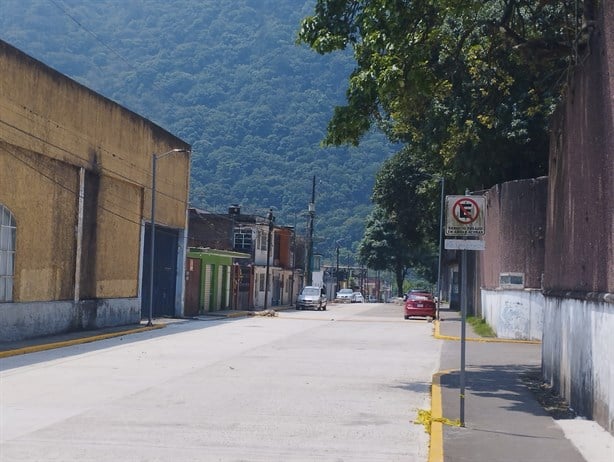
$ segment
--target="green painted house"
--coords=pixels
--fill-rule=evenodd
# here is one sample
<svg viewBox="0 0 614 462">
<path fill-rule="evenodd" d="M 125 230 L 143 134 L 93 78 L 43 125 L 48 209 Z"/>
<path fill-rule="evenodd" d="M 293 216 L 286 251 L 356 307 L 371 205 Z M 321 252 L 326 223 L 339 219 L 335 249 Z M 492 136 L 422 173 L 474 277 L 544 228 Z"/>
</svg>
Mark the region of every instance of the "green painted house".
<svg viewBox="0 0 614 462">
<path fill-rule="evenodd" d="M 231 251 L 206 248 L 190 248 L 187 254 L 186 271 L 186 282 L 185 315 L 190 316 L 227 309 L 240 309 L 237 305 L 237 287 L 241 277 L 241 269 L 236 260 L 251 258 L 250 254 Z"/>
</svg>

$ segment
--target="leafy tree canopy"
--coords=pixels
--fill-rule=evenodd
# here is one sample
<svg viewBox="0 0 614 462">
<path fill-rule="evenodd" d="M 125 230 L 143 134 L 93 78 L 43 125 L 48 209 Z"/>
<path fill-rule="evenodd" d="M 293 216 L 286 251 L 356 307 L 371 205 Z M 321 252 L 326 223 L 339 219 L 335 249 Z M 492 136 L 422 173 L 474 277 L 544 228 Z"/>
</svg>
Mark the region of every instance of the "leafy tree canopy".
<svg viewBox="0 0 614 462">
<path fill-rule="evenodd" d="M 447 191 L 456 192 L 466 189 L 485 189 L 499 182 L 546 174 L 548 149 L 548 121 L 561 95 L 567 70 L 577 54 L 577 40 L 583 3 L 575 0 L 318 0 L 313 14 L 302 19 L 297 39 L 322 55 L 349 48 L 353 53 L 356 68 L 349 74 L 345 105 L 335 106 L 323 143 L 328 145 L 359 144 L 372 127 L 378 127 L 391 141 L 403 144 L 404 148 L 383 164 L 376 178 L 372 199 L 379 208 L 376 216 L 371 217 L 360 249 L 362 257 L 377 262 L 395 250 L 381 247 L 396 242 L 398 254 L 427 270 L 437 239 L 438 198 L 436 178 L 446 178 Z M 372 236 L 383 212 L 394 226 L 395 237 L 403 236 L 404 240 L 377 239 Z M 413 258 L 402 253 L 407 247 L 414 249 Z"/>
<path fill-rule="evenodd" d="M 547 122 L 557 102 L 571 57 L 578 24 L 576 0 L 472 0 L 461 2 L 453 0 L 318 0 L 313 15 L 303 19 L 298 40 L 322 54 L 351 47 L 357 65 L 349 77 L 346 105 L 335 107 L 324 142 L 330 145 L 357 144 L 373 125 L 377 126 L 392 140 L 412 144 L 428 154 L 441 158 L 437 167 L 453 172 L 467 172 L 468 179 L 459 174 L 459 186 L 473 181 L 472 187 L 545 172 L 547 148 Z"/>
</svg>

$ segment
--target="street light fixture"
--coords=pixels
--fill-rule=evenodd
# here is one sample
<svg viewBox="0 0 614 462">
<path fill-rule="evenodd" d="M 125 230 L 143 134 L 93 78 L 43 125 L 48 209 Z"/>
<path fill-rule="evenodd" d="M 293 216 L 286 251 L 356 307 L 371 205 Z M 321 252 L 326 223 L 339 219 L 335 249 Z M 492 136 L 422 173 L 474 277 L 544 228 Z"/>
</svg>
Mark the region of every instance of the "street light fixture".
<svg viewBox="0 0 614 462">
<path fill-rule="evenodd" d="M 189 150 L 180 148 L 176 148 L 161 154 L 152 154 L 152 184 L 151 199 L 150 246 L 150 272 L 149 276 L 150 281 L 149 288 L 149 301 L 148 326 L 152 326 L 153 308 L 153 297 L 154 275 L 155 245 L 155 222 L 156 188 L 156 176 L 157 162 L 158 160 L 171 154 L 180 152 L 189 153 Z"/>
</svg>

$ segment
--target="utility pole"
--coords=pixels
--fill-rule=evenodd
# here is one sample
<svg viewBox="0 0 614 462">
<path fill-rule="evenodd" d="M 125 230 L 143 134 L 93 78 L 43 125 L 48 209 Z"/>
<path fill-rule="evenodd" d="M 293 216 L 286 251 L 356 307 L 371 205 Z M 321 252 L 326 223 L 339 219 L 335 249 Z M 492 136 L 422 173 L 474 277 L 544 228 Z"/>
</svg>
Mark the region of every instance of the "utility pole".
<svg viewBox="0 0 614 462">
<path fill-rule="evenodd" d="M 340 290 L 339 281 L 339 262 L 340 244 L 340 240 L 336 240 L 336 269 L 335 276 L 336 274 L 335 281 L 335 293 L 339 291 Z"/>
<path fill-rule="evenodd" d="M 270 262 L 272 243 L 274 223 L 275 217 L 274 219 L 272 207 L 267 214 L 268 229 L 267 250 L 266 270 L 265 279 L 265 287 L 264 310 L 268 309 L 268 298 L 270 283 L 269 284 L 270 276 L 269 277 L 270 269 Z"/>
<path fill-rule="evenodd" d="M 312 184 L 312 190 L 311 201 L 308 207 L 309 214 L 308 233 L 307 251 L 306 262 L 306 285 L 308 286 L 312 285 L 312 271 L 313 249 L 313 235 L 315 212 L 315 191 L 316 177 L 314 174 Z"/>
<path fill-rule="evenodd" d="M 297 225 L 296 221 L 296 214 L 295 212 L 294 225 L 292 231 L 292 270 L 290 292 L 290 303 L 291 305 L 295 303 L 294 296 L 294 291 L 296 268 L 296 234 L 297 228 L 296 230 Z"/>
</svg>

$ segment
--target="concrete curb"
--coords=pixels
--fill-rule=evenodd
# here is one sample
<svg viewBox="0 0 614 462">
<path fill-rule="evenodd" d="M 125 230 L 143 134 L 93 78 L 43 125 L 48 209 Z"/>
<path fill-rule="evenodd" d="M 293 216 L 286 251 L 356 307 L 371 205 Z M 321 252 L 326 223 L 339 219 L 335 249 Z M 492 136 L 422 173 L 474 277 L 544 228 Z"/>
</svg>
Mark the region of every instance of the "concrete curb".
<svg viewBox="0 0 614 462">
<path fill-rule="evenodd" d="M 443 416 L 443 411 L 441 381 L 442 377 L 458 371 L 452 369 L 437 372 L 432 376 L 431 399 L 431 421 L 430 434 L 429 455 L 428 462 L 444 462 L 444 456 L 443 425 L 456 426 L 460 426 L 460 421 L 456 420 L 452 420 Z"/>
<path fill-rule="evenodd" d="M 43 351 L 70 346 L 80 344 L 89 343 L 101 340 L 132 334 L 164 328 L 166 324 L 155 324 L 157 325 L 147 326 L 126 330 L 89 336 L 51 343 L 30 346 L 4 351 L 0 351 L 0 358 L 3 358 L 31 353 Z"/>
<path fill-rule="evenodd" d="M 489 343 L 507 343 L 530 344 L 540 344 L 543 342 L 536 340 L 528 340 L 506 339 L 499 338 L 481 337 L 467 337 L 465 340 L 467 341 Z M 460 341 L 462 339 L 457 336 L 452 336 L 444 335 L 440 334 L 440 321 L 435 319 L 434 324 L 434 338 L 444 340 Z"/>
<path fill-rule="evenodd" d="M 431 426 L 429 450 L 429 462 L 444 462 L 443 443 L 442 400 L 441 385 L 441 376 L 446 372 L 439 372 L 433 375 L 431 391 Z"/>
</svg>

